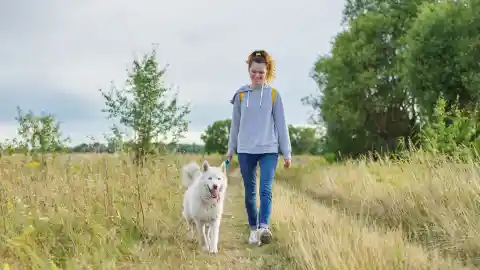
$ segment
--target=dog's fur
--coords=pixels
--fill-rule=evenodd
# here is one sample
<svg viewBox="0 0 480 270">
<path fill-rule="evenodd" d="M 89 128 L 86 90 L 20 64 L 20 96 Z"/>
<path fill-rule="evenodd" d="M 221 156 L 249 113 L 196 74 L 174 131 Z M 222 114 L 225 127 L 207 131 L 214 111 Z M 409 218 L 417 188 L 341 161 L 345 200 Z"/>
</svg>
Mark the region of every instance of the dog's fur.
<svg viewBox="0 0 480 270">
<path fill-rule="evenodd" d="M 219 229 L 223 212 L 227 183 L 226 167 L 224 162 L 220 167 L 213 167 L 205 160 L 201 168 L 194 162 L 189 163 L 182 168 L 181 178 L 183 185 L 187 188 L 184 195 L 184 203 L 183 216 L 187 222 L 188 230 L 188 238 L 192 240 L 195 234 L 195 230 L 197 231 L 200 244 L 205 250 L 211 253 L 218 253 Z"/>
</svg>

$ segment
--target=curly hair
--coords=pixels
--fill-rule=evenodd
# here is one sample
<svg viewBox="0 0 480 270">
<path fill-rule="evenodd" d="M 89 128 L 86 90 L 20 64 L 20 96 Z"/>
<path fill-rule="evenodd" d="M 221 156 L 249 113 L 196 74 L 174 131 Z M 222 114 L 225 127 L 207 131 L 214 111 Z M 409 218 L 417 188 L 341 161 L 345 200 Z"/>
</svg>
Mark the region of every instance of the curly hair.
<svg viewBox="0 0 480 270">
<path fill-rule="evenodd" d="M 275 62 L 271 56 L 264 50 L 256 50 L 251 53 L 248 57 L 247 63 L 249 68 L 250 68 L 253 62 L 261 64 L 266 64 L 267 74 L 266 72 L 265 78 L 266 82 L 272 82 L 275 78 Z"/>
</svg>

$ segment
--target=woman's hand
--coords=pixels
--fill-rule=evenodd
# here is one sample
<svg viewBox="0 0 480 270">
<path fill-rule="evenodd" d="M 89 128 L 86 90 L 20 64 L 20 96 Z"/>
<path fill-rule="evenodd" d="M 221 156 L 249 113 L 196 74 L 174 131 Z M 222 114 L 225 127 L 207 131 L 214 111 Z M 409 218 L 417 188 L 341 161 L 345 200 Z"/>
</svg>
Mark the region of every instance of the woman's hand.
<svg viewBox="0 0 480 270">
<path fill-rule="evenodd" d="M 234 154 L 234 151 L 230 150 L 229 149 L 226 155 L 227 160 L 228 160 L 230 163 L 232 159 Z"/>
<path fill-rule="evenodd" d="M 288 168 L 287 169 L 291 167 L 291 159 L 284 159 L 284 168 Z"/>
</svg>

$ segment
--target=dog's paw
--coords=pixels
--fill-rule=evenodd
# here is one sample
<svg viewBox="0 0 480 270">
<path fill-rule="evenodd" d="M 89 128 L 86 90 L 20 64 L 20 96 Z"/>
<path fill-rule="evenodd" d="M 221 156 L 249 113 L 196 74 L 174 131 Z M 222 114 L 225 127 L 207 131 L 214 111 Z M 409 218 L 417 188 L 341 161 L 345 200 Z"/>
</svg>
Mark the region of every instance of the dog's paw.
<svg viewBox="0 0 480 270">
<path fill-rule="evenodd" d="M 215 254 L 218 253 L 218 245 L 213 243 L 211 243 L 208 247 L 208 248 L 207 252 L 211 254 Z"/>
<path fill-rule="evenodd" d="M 218 253 L 218 248 L 216 247 L 214 248 L 210 248 L 208 251 L 209 253 L 214 254 Z"/>
</svg>

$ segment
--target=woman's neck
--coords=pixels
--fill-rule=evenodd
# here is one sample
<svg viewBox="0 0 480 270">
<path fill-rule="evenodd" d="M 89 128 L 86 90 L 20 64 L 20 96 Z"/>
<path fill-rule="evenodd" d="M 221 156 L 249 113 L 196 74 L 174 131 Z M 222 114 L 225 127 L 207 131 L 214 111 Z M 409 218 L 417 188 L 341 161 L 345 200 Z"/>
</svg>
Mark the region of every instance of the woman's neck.
<svg viewBox="0 0 480 270">
<path fill-rule="evenodd" d="M 256 84 L 252 83 L 251 85 L 250 83 L 250 87 L 253 89 L 257 90 L 263 88 L 261 87 L 265 85 L 263 84 Z"/>
</svg>

